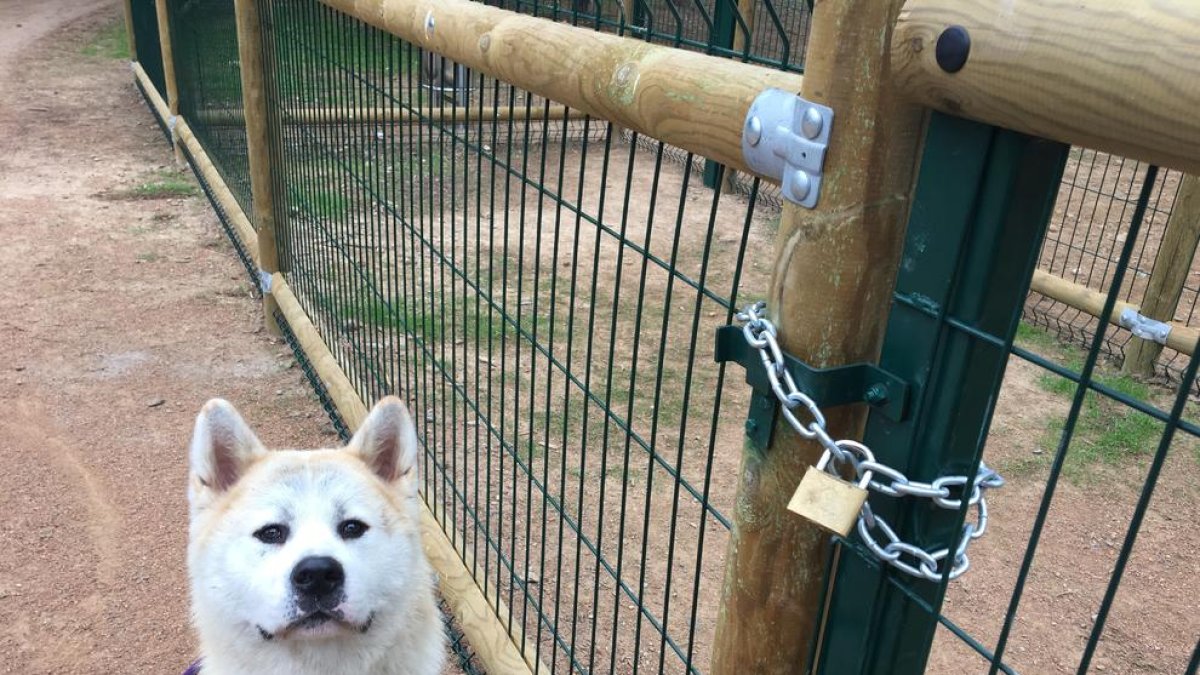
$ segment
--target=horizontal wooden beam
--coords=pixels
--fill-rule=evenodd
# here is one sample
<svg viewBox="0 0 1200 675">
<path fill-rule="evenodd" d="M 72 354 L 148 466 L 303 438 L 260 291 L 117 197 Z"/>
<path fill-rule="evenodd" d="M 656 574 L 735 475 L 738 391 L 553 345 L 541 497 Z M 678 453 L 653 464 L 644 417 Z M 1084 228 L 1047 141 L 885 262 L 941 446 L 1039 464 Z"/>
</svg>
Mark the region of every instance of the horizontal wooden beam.
<svg viewBox="0 0 1200 675">
<path fill-rule="evenodd" d="M 549 668 L 534 659 L 532 646 L 526 643 L 524 656 L 505 628 L 509 610 L 493 589 L 490 603 L 472 574 L 473 560 L 469 566 L 463 562 L 469 555 L 457 549 L 449 539 L 427 504 L 421 500 L 423 541 L 428 559 L 438 576 L 440 592 L 454 614 L 472 649 L 488 673 L 511 675 L 529 675 L 536 666 L 539 673 L 549 673 Z M 286 282 L 283 274 L 277 273 L 272 276 L 271 291 L 290 329 L 313 369 L 321 380 L 331 400 L 351 430 L 356 430 L 368 414 L 368 407 L 358 394 Z"/>
<path fill-rule="evenodd" d="M 485 125 L 490 121 L 561 120 L 567 116 L 567 107 L 560 105 L 553 105 L 548 107 L 540 106 L 529 107 L 515 106 L 510 110 L 507 106 L 485 106 L 481 115 L 479 106 L 453 106 L 415 109 L 374 107 L 368 108 L 304 108 L 296 110 L 282 109 L 280 116 L 283 124 L 322 125 L 355 124 L 464 123 L 478 124 L 480 117 Z M 245 125 L 245 118 L 243 109 L 211 109 L 196 111 L 194 120 L 211 125 Z M 575 118 L 582 120 L 584 115 L 578 114 Z"/>
<path fill-rule="evenodd" d="M 1063 279 L 1042 270 L 1036 270 L 1032 279 L 1031 290 L 1097 318 L 1101 315 L 1106 299 L 1105 294 L 1068 280 Z M 1171 327 L 1166 346 L 1192 357 L 1198 339 L 1200 339 L 1200 329 L 1186 326 L 1173 322 L 1165 322 Z M 1120 326 L 1120 314 L 1128 308 L 1139 312 L 1139 306 L 1117 300 L 1111 316 L 1106 317 L 1109 323 Z"/>
<path fill-rule="evenodd" d="M 899 16 L 893 40 L 892 69 L 898 88 L 915 101 L 948 113 L 1058 141 L 1109 152 L 1192 173 L 1200 172 L 1200 55 L 1200 1 L 1181 0 L 908 0 Z M 960 71 L 948 72 L 939 65 L 938 51 L 949 66 L 962 54 L 949 33 L 939 49 L 939 38 L 952 26 L 964 27 L 970 44 Z"/>
<path fill-rule="evenodd" d="M 324 4 L 481 72 L 594 117 L 601 118 L 750 174 L 741 153 L 741 133 L 749 107 L 758 94 L 771 87 L 799 93 L 802 85 L 801 76 L 703 54 L 666 47 L 507 11 L 469 0 L 321 0 Z"/>
</svg>

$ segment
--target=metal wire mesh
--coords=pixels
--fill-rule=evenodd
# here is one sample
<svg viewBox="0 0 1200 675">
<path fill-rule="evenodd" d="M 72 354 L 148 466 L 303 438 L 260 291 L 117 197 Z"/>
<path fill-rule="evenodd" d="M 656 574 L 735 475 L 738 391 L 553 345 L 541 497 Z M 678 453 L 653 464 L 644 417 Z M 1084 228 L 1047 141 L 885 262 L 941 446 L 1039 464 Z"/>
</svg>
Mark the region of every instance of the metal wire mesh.
<svg viewBox="0 0 1200 675">
<path fill-rule="evenodd" d="M 1137 207 L 1138 195 L 1152 166 L 1092 150 L 1073 148 L 1069 158 L 1055 210 L 1039 260 L 1039 269 L 1098 291 L 1106 291 L 1116 272 L 1118 257 Z M 1125 275 L 1118 299 L 1141 306 L 1163 237 L 1175 203 L 1182 175 L 1175 171 L 1159 171 L 1145 206 L 1145 220 L 1131 254 L 1129 274 Z M 1035 292 L 1026 306 L 1025 317 L 1032 322 L 1050 329 L 1063 339 L 1086 347 L 1098 329 L 1095 316 Z M 1194 262 L 1174 318 L 1184 325 L 1200 326 L 1195 306 L 1200 295 L 1200 260 Z M 1105 356 L 1119 364 L 1133 335 L 1129 330 L 1115 325 L 1107 330 L 1102 349 Z M 1186 365 L 1187 356 L 1167 347 L 1159 358 L 1155 369 L 1167 380 L 1178 382 Z"/>
<path fill-rule="evenodd" d="M 165 81 L 155 0 L 130 0 L 130 7 L 136 53 L 136 59 L 141 65 L 160 96 L 166 97 Z"/>
<path fill-rule="evenodd" d="M 240 72 L 236 22 L 232 0 L 168 0 L 177 89 L 179 93 L 179 112 L 186 120 L 244 211 L 254 225 Z"/>
<path fill-rule="evenodd" d="M 738 292 L 762 293 L 769 265 L 744 258 L 748 244 L 766 247 L 773 218 L 750 198 L 722 196 L 702 187 L 692 165 L 664 162 L 665 147 L 646 150 L 608 125 L 473 72 L 450 88 L 425 72 L 421 50 L 313 2 L 263 1 L 260 10 L 273 35 L 267 66 L 275 74 L 271 102 L 279 112 L 279 145 L 289 217 L 279 246 L 289 284 L 366 401 L 395 392 L 414 406 L 425 451 L 424 496 L 452 540 L 476 563 L 481 586 L 511 608 L 506 628 L 554 672 L 702 672 L 709 656 L 733 485 L 710 479 L 736 469 L 742 420 L 718 414 L 748 397 L 739 387 L 724 391 L 724 371 L 712 363 L 710 330 L 728 321 Z"/>
</svg>

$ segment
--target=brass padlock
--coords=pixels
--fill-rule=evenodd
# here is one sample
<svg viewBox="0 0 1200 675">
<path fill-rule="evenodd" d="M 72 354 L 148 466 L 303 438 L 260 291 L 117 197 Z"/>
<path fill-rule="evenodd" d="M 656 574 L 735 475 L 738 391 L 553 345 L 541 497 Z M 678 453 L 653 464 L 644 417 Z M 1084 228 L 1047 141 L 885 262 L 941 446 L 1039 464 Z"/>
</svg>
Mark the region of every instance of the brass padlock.
<svg viewBox="0 0 1200 675">
<path fill-rule="evenodd" d="M 825 471 L 832 455 L 827 449 L 816 465 L 808 467 L 806 473 L 788 504 L 788 509 L 827 530 L 846 537 L 854 526 L 868 496 L 867 488 L 873 475 L 871 471 L 865 471 L 857 485 L 849 483 Z"/>
</svg>

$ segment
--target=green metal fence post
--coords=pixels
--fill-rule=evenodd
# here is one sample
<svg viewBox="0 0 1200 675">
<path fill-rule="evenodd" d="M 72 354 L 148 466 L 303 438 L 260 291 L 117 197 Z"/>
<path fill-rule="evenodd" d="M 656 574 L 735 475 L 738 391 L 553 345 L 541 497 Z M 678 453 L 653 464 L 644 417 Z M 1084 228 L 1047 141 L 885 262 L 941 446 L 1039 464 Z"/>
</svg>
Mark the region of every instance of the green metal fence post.
<svg viewBox="0 0 1200 675">
<path fill-rule="evenodd" d="M 737 10 L 733 0 L 716 0 L 715 9 L 709 42 L 710 47 L 733 47 L 735 39 L 735 16 Z M 721 165 L 712 160 L 706 159 L 704 163 L 703 184 L 710 189 L 720 189 Z M 729 180 L 728 174 L 725 180 Z"/>
<path fill-rule="evenodd" d="M 872 415 L 864 438 L 880 461 L 921 482 L 950 474 L 975 475 L 1013 339 L 1068 153 L 1068 146 L 937 114 L 931 122 L 880 364 L 918 388 L 910 418 L 901 423 Z M 821 672 L 901 675 L 924 673 L 946 585 L 901 575 L 870 557 L 842 550 L 827 610 L 829 619 L 820 652 Z M 870 504 L 893 525 L 899 538 L 928 550 L 948 546 L 953 552 L 966 513 L 933 508 L 927 500 L 897 499 L 875 495 Z M 855 552 L 862 552 L 854 534 Z"/>
</svg>

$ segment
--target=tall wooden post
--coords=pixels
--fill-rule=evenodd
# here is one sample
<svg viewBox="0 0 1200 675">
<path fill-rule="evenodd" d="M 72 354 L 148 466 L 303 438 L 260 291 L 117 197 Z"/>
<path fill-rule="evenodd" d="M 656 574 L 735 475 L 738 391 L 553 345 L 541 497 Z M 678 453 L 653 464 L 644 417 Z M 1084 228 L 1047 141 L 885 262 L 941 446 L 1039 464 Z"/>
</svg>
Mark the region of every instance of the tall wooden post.
<svg viewBox="0 0 1200 675">
<path fill-rule="evenodd" d="M 925 115 L 921 109 L 901 100 L 892 87 L 889 57 L 892 28 L 902 0 L 823 0 L 815 5 L 802 91 L 804 98 L 832 107 L 835 115 L 819 201 L 814 211 L 786 204 L 777 240 L 769 303 L 783 349 L 817 367 L 877 359 L 902 245 Z M 772 447 L 761 452 L 748 446 L 744 449 L 713 658 L 713 674 L 806 672 L 809 645 L 816 632 L 829 535 L 785 509 L 805 470 L 821 456 L 821 446 L 801 439 L 780 417 Z M 862 405 L 827 410 L 828 431 L 835 438 L 860 438 L 865 416 Z"/>
<path fill-rule="evenodd" d="M 261 271 L 272 275 L 279 271 L 276 236 L 277 215 L 271 157 L 270 130 L 268 119 L 266 80 L 263 59 L 263 38 L 260 18 L 255 0 L 235 0 L 240 66 L 253 206 L 253 218 L 257 232 L 258 260 Z M 275 335 L 281 334 L 273 314 L 277 305 L 271 293 L 263 293 L 265 327 Z"/>
<path fill-rule="evenodd" d="M 175 67 L 173 57 L 169 12 L 167 0 L 155 0 L 161 54 L 165 87 L 169 112 L 172 117 L 179 115 L 179 101 Z M 176 160 L 182 162 L 183 158 L 178 141 L 174 140 Z"/>
<path fill-rule="evenodd" d="M 1178 303 L 1191 269 L 1194 256 L 1200 241 L 1200 178 L 1194 175 L 1186 175 L 1179 186 L 1174 205 L 1156 256 L 1153 268 L 1139 312 L 1143 315 L 1159 321 L 1173 321 Z M 1152 375 L 1154 366 L 1164 346 L 1150 340 L 1134 337 L 1128 344 L 1122 369 L 1126 372 L 1139 375 Z"/>
<path fill-rule="evenodd" d="M 130 61 L 137 61 L 136 39 L 133 18 L 132 0 L 123 0 L 123 10 L 129 56 Z"/>
</svg>

